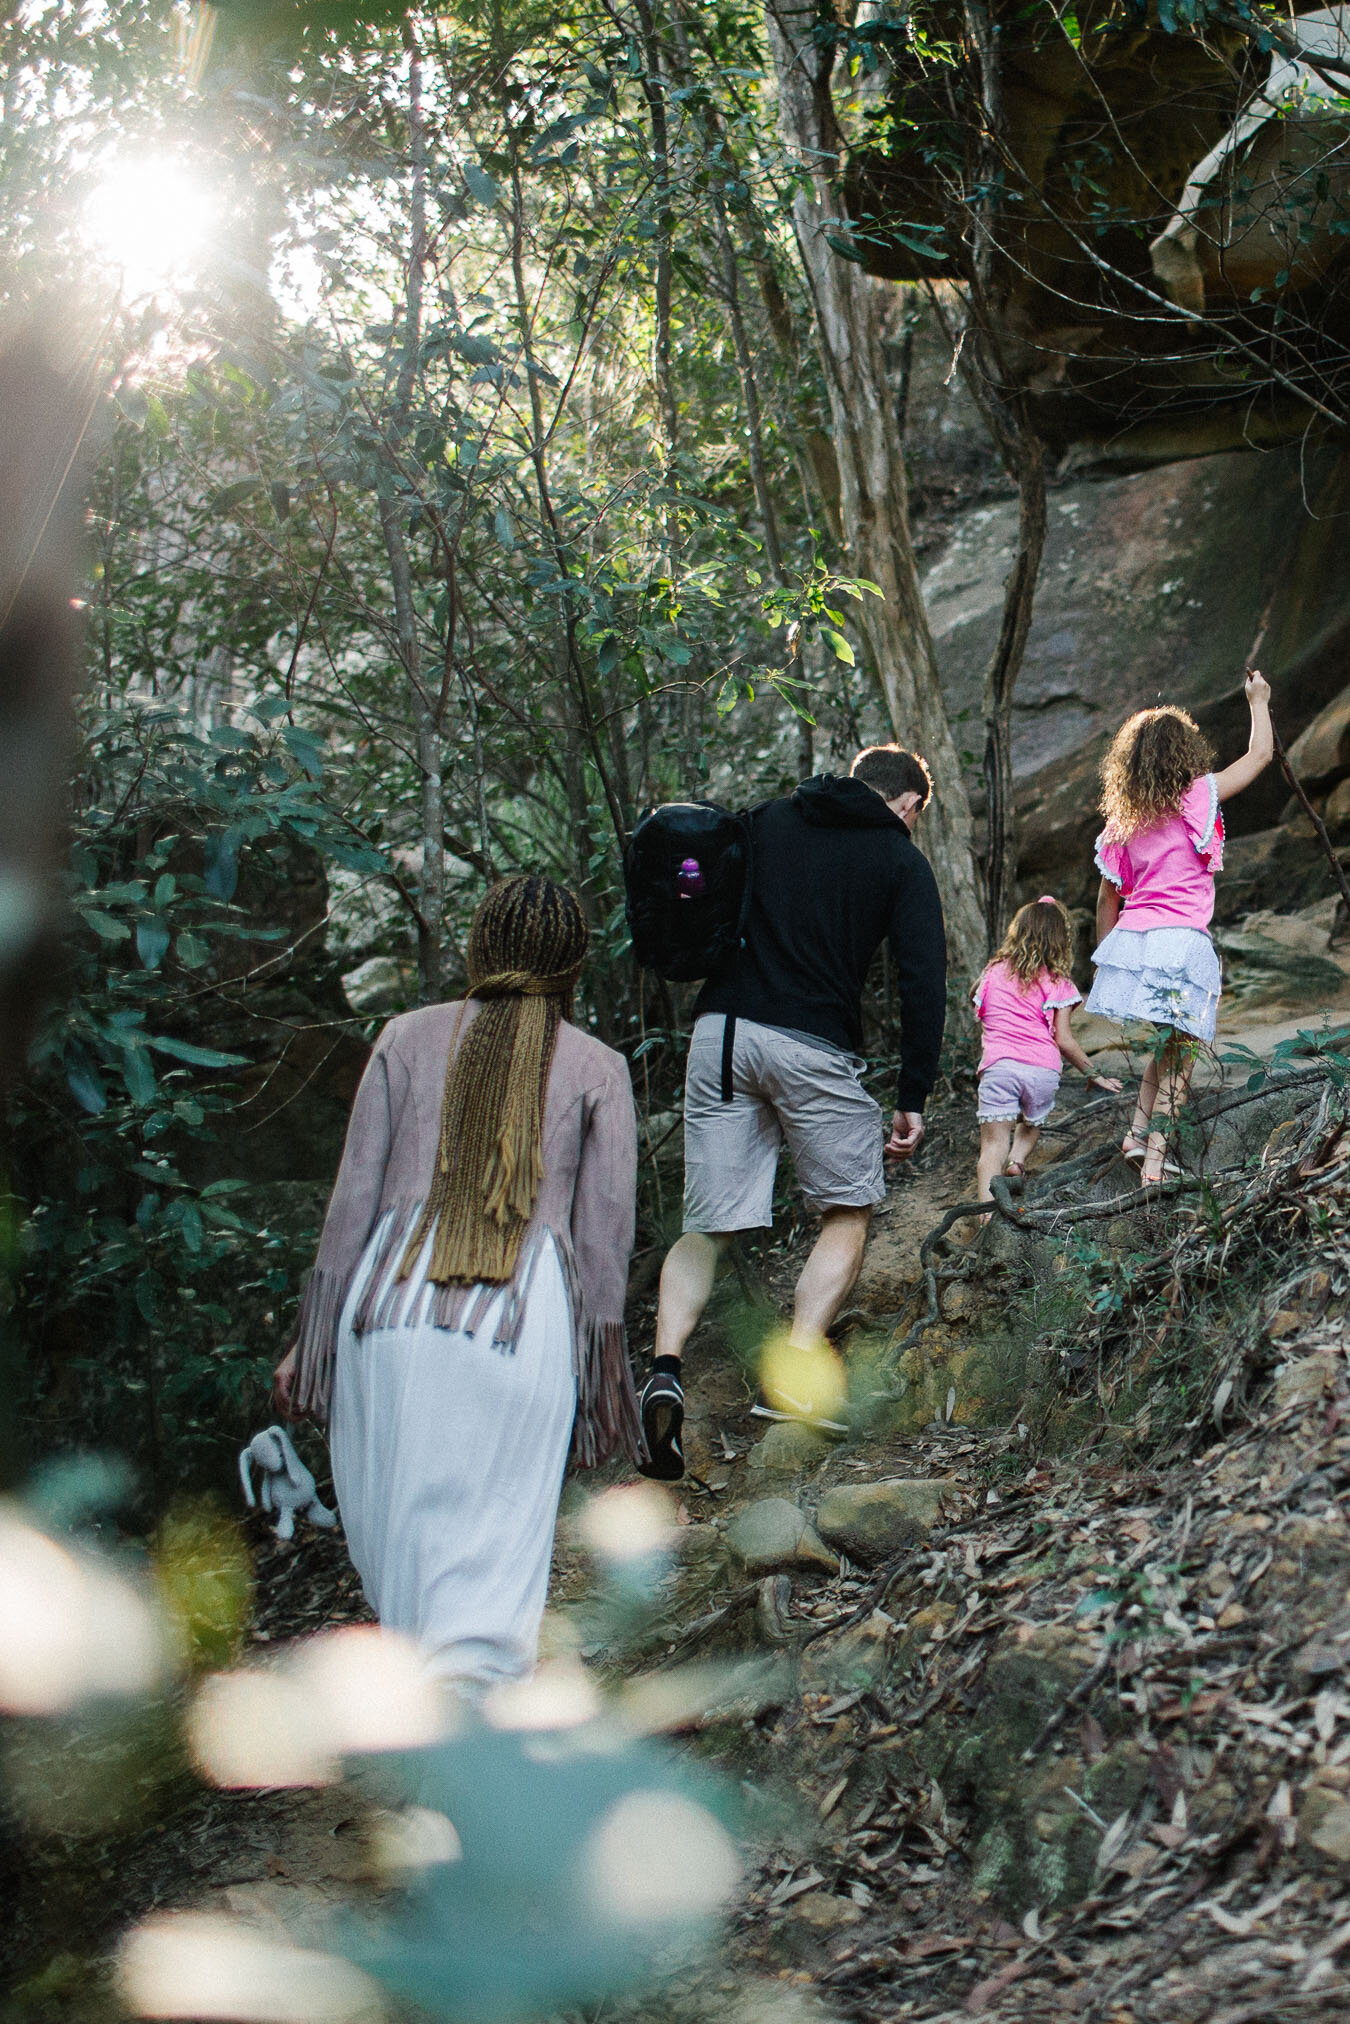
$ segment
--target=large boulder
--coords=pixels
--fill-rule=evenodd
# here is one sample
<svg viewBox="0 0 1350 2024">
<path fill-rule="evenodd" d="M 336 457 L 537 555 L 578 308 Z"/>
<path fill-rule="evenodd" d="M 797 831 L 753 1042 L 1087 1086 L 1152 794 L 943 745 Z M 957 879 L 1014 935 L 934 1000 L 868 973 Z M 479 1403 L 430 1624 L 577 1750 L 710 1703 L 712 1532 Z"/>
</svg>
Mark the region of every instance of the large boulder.
<svg viewBox="0 0 1350 2024">
<path fill-rule="evenodd" d="M 851 126 L 870 137 L 849 156 L 844 183 L 856 230 L 847 251 L 872 272 L 896 280 L 970 280 L 974 244 L 989 260 L 982 291 L 999 370 L 1022 389 L 1031 424 L 1055 453 L 1070 448 L 1114 469 L 1303 440 L 1335 381 L 1350 324 L 1342 214 L 1347 177 L 1341 116 L 1313 120 L 1283 104 L 1246 143 L 1235 189 L 1230 162 L 1217 178 L 1200 175 L 1202 218 L 1187 188 L 1244 103 L 1269 79 L 1276 95 L 1284 88 L 1269 40 L 1207 16 L 1202 32 L 1140 7 L 1125 18 L 1090 9 L 1071 37 L 1052 12 L 999 2 L 987 14 L 998 45 L 1000 174 L 1008 176 L 1003 200 L 980 226 L 964 166 L 981 119 L 973 56 L 945 70 L 917 43 L 883 30 L 870 68 L 890 101 Z M 1190 311 L 1206 303 L 1211 316 L 1170 314 L 1149 249 L 1165 229 L 1184 228 L 1189 286 L 1166 280 Z M 939 0 L 923 17 L 932 42 L 968 43 L 970 18 L 954 0 Z M 869 90 L 856 65 L 835 64 L 832 79 L 840 96 Z"/>
<path fill-rule="evenodd" d="M 1224 868 L 1216 887 L 1215 927 L 1242 921 L 1257 910 L 1272 908 L 1293 914 L 1324 902 L 1337 891 L 1326 859 L 1307 819 L 1298 819 L 1259 832 L 1230 839 L 1226 847 Z"/>
<path fill-rule="evenodd" d="M 881 1481 L 833 1487 L 822 1497 L 816 1515 L 817 1529 L 823 1538 L 862 1565 L 873 1565 L 921 1542 L 941 1518 L 945 1500 L 952 1495 L 952 1484 L 943 1480 L 886 1479 Z"/>
<path fill-rule="evenodd" d="M 1350 687 L 1345 687 L 1322 709 L 1289 749 L 1290 766 L 1309 789 L 1318 790 L 1350 772 Z"/>
</svg>

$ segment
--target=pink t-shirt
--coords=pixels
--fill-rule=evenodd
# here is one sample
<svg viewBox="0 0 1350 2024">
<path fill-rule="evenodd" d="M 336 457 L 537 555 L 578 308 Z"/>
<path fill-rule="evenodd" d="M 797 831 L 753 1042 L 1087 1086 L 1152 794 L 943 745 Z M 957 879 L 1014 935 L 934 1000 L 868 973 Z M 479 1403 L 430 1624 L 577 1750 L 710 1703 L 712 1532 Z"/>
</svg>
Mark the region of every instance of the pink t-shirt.
<svg viewBox="0 0 1350 2024">
<path fill-rule="evenodd" d="M 995 961 L 986 968 L 975 990 L 973 1004 L 983 1030 L 983 1050 L 978 1071 L 982 1073 L 997 1061 L 1010 1060 L 1025 1065 L 1060 1069 L 1062 1057 L 1054 1037 L 1055 1010 L 1081 1002 L 1081 995 L 1070 979 L 1043 969 L 1031 983 L 1023 984 L 1005 962 Z"/>
<path fill-rule="evenodd" d="M 1123 906 L 1118 925 L 1133 931 L 1181 927 L 1207 931 L 1214 909 L 1214 875 L 1222 868 L 1224 831 L 1215 775 L 1197 776 L 1183 797 L 1179 812 L 1122 842 L 1114 839 L 1107 828 L 1097 838 L 1096 861 L 1099 870 L 1122 894 Z"/>
</svg>

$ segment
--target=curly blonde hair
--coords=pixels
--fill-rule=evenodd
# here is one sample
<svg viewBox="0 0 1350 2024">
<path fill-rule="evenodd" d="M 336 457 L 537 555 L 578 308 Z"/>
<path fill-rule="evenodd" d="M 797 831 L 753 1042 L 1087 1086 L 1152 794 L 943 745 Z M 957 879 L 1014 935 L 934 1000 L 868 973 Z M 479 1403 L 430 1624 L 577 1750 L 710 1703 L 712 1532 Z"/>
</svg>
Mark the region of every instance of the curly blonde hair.
<svg viewBox="0 0 1350 2024">
<path fill-rule="evenodd" d="M 1004 963 L 1025 990 L 1045 969 L 1055 976 L 1068 975 L 1072 968 L 1073 932 L 1071 918 L 1062 903 L 1049 895 L 1021 907 L 1014 915 L 993 961 Z"/>
<path fill-rule="evenodd" d="M 1172 705 L 1137 711 L 1119 728 L 1102 762 L 1102 809 L 1111 837 L 1122 842 L 1176 813 L 1193 780 L 1211 770 L 1215 753 L 1189 713 Z"/>
</svg>

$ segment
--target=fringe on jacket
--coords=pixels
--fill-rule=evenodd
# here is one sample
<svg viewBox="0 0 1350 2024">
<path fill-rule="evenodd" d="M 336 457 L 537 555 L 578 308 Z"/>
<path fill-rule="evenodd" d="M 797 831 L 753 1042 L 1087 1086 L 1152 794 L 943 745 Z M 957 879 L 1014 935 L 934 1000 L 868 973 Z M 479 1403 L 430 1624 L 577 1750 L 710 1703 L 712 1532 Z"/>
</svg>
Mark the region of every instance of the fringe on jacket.
<svg viewBox="0 0 1350 2024">
<path fill-rule="evenodd" d="M 619 1452 L 634 1458 L 642 1453 L 639 1413 L 623 1320 L 588 1315 L 575 1253 L 568 1235 L 546 1227 L 537 1231 L 522 1250 L 514 1277 L 505 1285 L 438 1285 L 414 1274 L 398 1279 L 397 1269 L 425 1206 L 417 1199 L 391 1205 L 383 1214 L 359 1271 L 364 1273 L 363 1291 L 351 1321 L 357 1337 L 422 1322 L 447 1330 L 477 1331 L 494 1301 L 505 1293 L 491 1345 L 501 1354 L 515 1354 L 533 1276 L 547 1239 L 554 1243 L 562 1267 L 571 1313 L 577 1408 L 570 1459 L 574 1468 L 593 1468 Z M 326 1424 L 329 1415 L 338 1330 L 349 1289 L 333 1273 L 317 1267 L 311 1274 L 302 1300 L 296 1335 L 297 1366 L 293 1398 L 297 1409 Z"/>
</svg>

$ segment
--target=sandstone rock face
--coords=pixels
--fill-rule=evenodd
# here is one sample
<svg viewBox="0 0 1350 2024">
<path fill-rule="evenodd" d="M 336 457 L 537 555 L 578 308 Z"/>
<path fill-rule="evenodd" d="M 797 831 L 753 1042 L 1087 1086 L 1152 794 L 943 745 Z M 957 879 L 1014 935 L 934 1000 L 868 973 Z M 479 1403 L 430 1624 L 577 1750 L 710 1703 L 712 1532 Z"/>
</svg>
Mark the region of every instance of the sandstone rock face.
<svg viewBox="0 0 1350 2024">
<path fill-rule="evenodd" d="M 1347 687 L 1319 712 L 1289 749 L 1290 766 L 1309 789 L 1315 790 L 1329 781 L 1350 772 L 1350 687 Z"/>
<path fill-rule="evenodd" d="M 1344 301 L 1334 279 L 1339 251 L 1340 121 L 1313 117 L 1324 108 L 1256 106 L 1252 96 L 1270 73 L 1275 93 L 1299 68 L 1204 37 L 1182 38 L 1139 16 L 1125 38 L 1051 42 L 1036 15 L 1011 11 L 999 20 L 1000 102 L 1027 191 L 1000 222 L 990 292 L 1000 357 L 1026 391 L 1032 425 L 1055 452 L 1077 442 L 1118 467 L 1297 438 L 1309 412 L 1282 390 L 1263 400 L 1255 383 L 1214 368 L 1208 328 L 1159 316 L 1151 296 L 1160 275 L 1189 307 L 1240 300 L 1244 325 L 1260 341 L 1287 314 L 1284 289 L 1297 293 L 1301 357 L 1344 342 Z M 949 166 L 941 146 L 916 148 L 912 137 L 951 119 L 950 104 L 921 48 L 893 47 L 869 111 L 891 113 L 890 130 L 868 118 L 869 140 L 849 156 L 844 181 L 850 213 L 862 226 L 853 253 L 873 273 L 900 281 L 960 278 L 968 270 L 968 214 L 952 203 Z M 1083 173 L 1083 139 L 1091 131 L 1093 201 L 1111 221 L 1111 262 L 1103 262 L 1081 230 L 1081 211 L 1067 193 Z M 1253 107 L 1243 127 L 1242 200 L 1236 205 L 1209 173 L 1243 101 Z M 1149 242 L 1175 209 L 1163 260 L 1155 273 Z M 939 34 L 959 33 L 959 9 L 938 12 Z M 1207 208 L 1199 222 L 1188 186 L 1193 178 Z M 1286 198 L 1291 174 L 1299 178 L 1297 198 Z"/>
<path fill-rule="evenodd" d="M 1100 1820 L 1109 1822 L 1134 1805 L 1150 1780 L 1150 1756 L 1133 1738 L 1104 1736 L 1097 1751 L 1045 1752 L 1029 1764 L 1023 1755 L 1093 1664 L 1093 1647 L 1068 1625 L 1024 1626 L 999 1644 L 986 1667 L 977 1704 L 968 1717 L 948 1728 L 939 1715 L 926 1725 L 916 1745 L 920 1764 L 940 1781 L 943 1792 L 971 1810 L 971 1882 L 1011 1912 L 1077 1902 L 1095 1885 L 1103 1836 Z M 1084 1799 L 1098 1820 L 1084 1812 Z"/>
<path fill-rule="evenodd" d="M 863 1565 L 872 1565 L 919 1542 L 940 1519 L 945 1495 L 950 1495 L 950 1486 L 944 1481 L 888 1479 L 872 1483 L 840 1486 L 827 1491 L 817 1510 L 817 1527 L 823 1538 Z"/>
<path fill-rule="evenodd" d="M 899 1397 L 887 1412 L 886 1423 L 892 1432 L 915 1432 L 934 1419 L 946 1420 L 950 1403 L 952 1420 L 961 1424 L 978 1417 L 984 1403 L 981 1388 L 983 1379 L 982 1356 L 978 1348 L 958 1346 L 967 1341 L 963 1326 L 938 1323 L 925 1329 L 916 1344 L 906 1351 L 895 1366 L 894 1381 Z"/>
<path fill-rule="evenodd" d="M 1215 923 L 1242 923 L 1253 911 L 1270 909 L 1285 915 L 1296 912 L 1305 914 L 1336 892 L 1326 859 L 1307 821 L 1301 817 L 1253 834 L 1231 837 L 1225 849 L 1225 862 L 1216 887 Z M 1350 816 L 1350 796 L 1341 805 Z M 1337 787 L 1327 804 L 1341 792 Z"/>
<path fill-rule="evenodd" d="M 746 1507 L 727 1527 L 727 1542 L 750 1574 L 768 1574 L 787 1567 L 815 1568 L 832 1573 L 837 1571 L 838 1561 L 797 1506 L 784 1497 L 762 1498 Z"/>
<path fill-rule="evenodd" d="M 877 1684 L 885 1677 L 889 1653 L 896 1634 L 896 1622 L 882 1610 L 876 1610 L 864 1621 L 809 1647 L 802 1661 L 802 1680 L 806 1689 L 840 1693 Z"/>
<path fill-rule="evenodd" d="M 379 955 L 370 958 L 341 976 L 342 987 L 349 1003 L 359 1016 L 389 1016 L 408 1007 L 416 999 L 416 978 L 410 966 L 389 955 Z"/>
<path fill-rule="evenodd" d="M 1233 757 L 1245 745 L 1247 713 L 1240 687 L 1242 669 L 1268 603 L 1270 615 L 1261 654 L 1287 744 L 1342 694 L 1350 656 L 1350 581 L 1338 563 L 1334 523 L 1321 516 L 1350 508 L 1350 456 L 1317 452 L 1302 481 L 1297 451 L 1201 458 L 1103 482 L 1078 481 L 1052 490 L 1044 565 L 1013 713 L 1013 765 L 1018 780 L 1022 897 L 1050 888 L 1077 906 L 1089 904 L 1096 885 L 1090 846 L 1099 824 L 1097 770 L 1106 743 L 1128 711 L 1163 700 L 1190 708 L 1223 757 Z M 977 797 L 982 676 L 995 642 L 1017 525 L 1014 501 L 978 506 L 958 518 L 951 542 L 925 574 L 924 587 L 947 699 Z M 1224 810 L 1230 839 L 1277 824 L 1288 791 L 1273 767 Z"/>
<path fill-rule="evenodd" d="M 1338 903 L 1337 895 L 1299 912 L 1281 915 L 1266 909 L 1249 914 L 1244 923 L 1244 930 L 1297 956 L 1320 955 L 1328 951 Z"/>
</svg>

